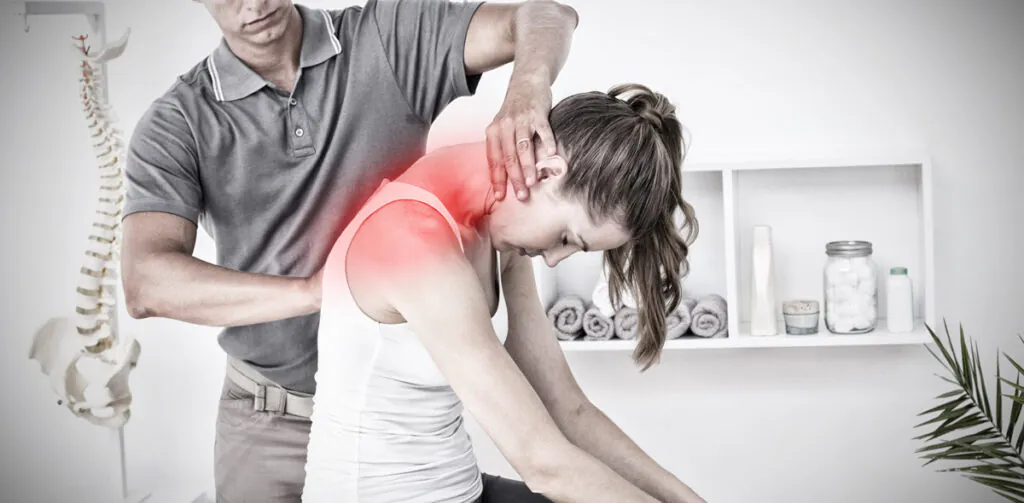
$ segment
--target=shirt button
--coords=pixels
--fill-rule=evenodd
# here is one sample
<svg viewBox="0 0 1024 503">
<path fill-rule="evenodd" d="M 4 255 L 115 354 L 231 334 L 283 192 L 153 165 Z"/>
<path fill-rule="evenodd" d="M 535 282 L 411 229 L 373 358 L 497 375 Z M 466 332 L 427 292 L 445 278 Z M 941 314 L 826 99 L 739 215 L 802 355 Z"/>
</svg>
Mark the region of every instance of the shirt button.
<svg viewBox="0 0 1024 503">
<path fill-rule="evenodd" d="M 303 136 L 304 132 L 302 128 L 299 128 L 295 130 L 295 135 L 299 137 Z"/>
</svg>

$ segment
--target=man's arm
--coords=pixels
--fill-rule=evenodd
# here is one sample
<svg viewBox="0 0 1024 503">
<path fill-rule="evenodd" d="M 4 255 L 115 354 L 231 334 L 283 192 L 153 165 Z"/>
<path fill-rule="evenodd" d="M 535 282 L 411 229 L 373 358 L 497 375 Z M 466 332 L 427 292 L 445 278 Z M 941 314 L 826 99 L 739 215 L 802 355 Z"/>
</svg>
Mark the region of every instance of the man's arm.
<svg viewBox="0 0 1024 503">
<path fill-rule="evenodd" d="M 163 317 L 208 326 L 238 326 L 278 320 L 314 312 L 319 309 L 319 283 L 316 276 L 310 279 L 282 277 L 243 273 L 208 263 L 193 256 L 198 220 L 204 197 L 201 182 L 198 149 L 193 133 L 180 108 L 168 100 L 160 98 L 150 107 L 137 123 L 127 149 L 125 217 L 122 221 L 121 281 L 128 312 L 134 318 Z"/>
<path fill-rule="evenodd" d="M 399 314 L 413 330 L 446 380 L 530 489 L 558 502 L 617 503 L 655 503 L 654 499 L 625 481 L 606 466 L 565 439 L 534 391 L 500 343 L 491 324 L 490 313 L 478 275 L 464 255 L 450 225 L 433 209 L 419 202 L 406 201 L 389 203 L 364 222 L 351 242 L 346 261 L 329 265 L 323 282 L 328 289 L 333 281 L 345 281 L 332 276 L 331 270 L 348 270 L 347 285 L 360 309 Z"/>
<path fill-rule="evenodd" d="M 638 446 L 599 409 L 588 400 L 573 377 L 543 309 L 536 289 L 531 260 L 527 257 L 513 256 L 503 277 L 509 314 L 509 335 L 505 345 L 509 353 L 535 389 L 567 438 L 576 445 L 599 459 L 637 487 L 665 503 L 701 503 L 705 502 L 695 492 L 658 464 Z"/>
<path fill-rule="evenodd" d="M 123 243 L 121 256 L 122 282 L 128 313 L 134 318 L 163 317 L 206 326 L 237 326 L 273 321 L 316 312 L 320 306 L 318 277 L 300 278 L 254 274 L 236 271 L 203 261 L 193 256 L 197 226 L 187 219 L 165 212 L 138 212 L 123 219 Z"/>
<path fill-rule="evenodd" d="M 538 135 L 549 156 L 556 153 L 555 140 L 548 123 L 548 117 L 552 104 L 551 87 L 568 58 L 573 33 L 579 21 L 576 11 L 569 6 L 550 0 L 529 0 L 518 4 L 500 4 L 486 3 L 479 8 L 468 29 L 464 57 L 467 74 L 476 75 L 514 61 L 514 65 L 503 105 L 486 130 L 489 162 L 496 196 L 501 200 L 509 179 L 518 198 L 527 199 L 529 187 L 535 182 L 534 135 Z"/>
</svg>

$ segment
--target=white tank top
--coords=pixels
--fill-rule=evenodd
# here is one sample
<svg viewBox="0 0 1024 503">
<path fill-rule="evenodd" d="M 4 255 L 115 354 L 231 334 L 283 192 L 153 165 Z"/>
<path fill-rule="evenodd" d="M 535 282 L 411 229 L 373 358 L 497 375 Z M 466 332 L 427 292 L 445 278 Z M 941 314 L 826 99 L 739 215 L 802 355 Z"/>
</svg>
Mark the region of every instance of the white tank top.
<svg viewBox="0 0 1024 503">
<path fill-rule="evenodd" d="M 425 189 L 404 183 L 385 180 L 344 230 L 328 256 L 323 275 L 331 280 L 324 284 L 318 339 L 318 368 L 302 502 L 389 503 L 464 503 L 474 501 L 482 492 L 481 476 L 470 438 L 462 422 L 463 405 L 416 335 L 406 324 L 382 324 L 365 315 L 355 303 L 349 289 L 344 265 L 351 238 L 367 217 L 386 204 L 399 200 L 419 200 L 433 207 L 447 220 L 464 250 L 457 224 L 438 198 Z M 507 309 L 498 274 L 499 304 L 491 323 L 503 344 L 507 335 Z"/>
</svg>

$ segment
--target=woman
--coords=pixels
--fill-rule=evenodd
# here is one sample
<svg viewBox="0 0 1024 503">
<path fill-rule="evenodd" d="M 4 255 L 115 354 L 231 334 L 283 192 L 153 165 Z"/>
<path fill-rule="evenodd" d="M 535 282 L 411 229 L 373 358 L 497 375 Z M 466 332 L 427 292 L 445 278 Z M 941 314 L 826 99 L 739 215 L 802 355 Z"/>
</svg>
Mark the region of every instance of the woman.
<svg viewBox="0 0 1024 503">
<path fill-rule="evenodd" d="M 487 172 L 477 167 L 488 158 L 483 143 L 441 148 L 420 160 L 395 181 L 385 181 L 339 237 L 324 267 L 316 396 L 308 452 L 304 501 L 357 503 L 603 501 L 613 502 L 702 501 L 690 489 L 647 457 L 588 401 L 572 378 L 538 297 L 530 257 L 542 256 L 550 268 L 576 251 L 604 251 L 615 298 L 627 287 L 640 306 L 640 335 L 634 358 L 645 369 L 656 361 L 663 344 L 666 312 L 676 307 L 696 224 L 691 207 L 681 199 L 682 129 L 668 100 L 640 85 L 623 85 L 608 92 L 577 93 L 553 107 L 549 120 L 561 155 L 545 158 L 538 147 L 538 180 L 528 201 L 494 198 Z M 524 482 L 481 475 L 462 418 L 465 404 Z M 680 211 L 690 235 L 682 236 L 674 221 Z M 503 307 L 507 312 L 508 330 L 495 330 Z"/>
</svg>

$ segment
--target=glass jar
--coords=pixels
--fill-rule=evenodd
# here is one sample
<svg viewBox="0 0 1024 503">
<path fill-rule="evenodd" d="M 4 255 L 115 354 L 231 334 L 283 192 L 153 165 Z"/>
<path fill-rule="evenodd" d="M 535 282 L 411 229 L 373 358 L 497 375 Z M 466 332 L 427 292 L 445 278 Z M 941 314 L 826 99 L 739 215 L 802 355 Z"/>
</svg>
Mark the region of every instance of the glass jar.
<svg viewBox="0 0 1024 503">
<path fill-rule="evenodd" d="M 875 329 L 877 322 L 877 277 L 876 266 L 872 258 L 872 243 L 865 241 L 836 241 L 827 243 L 826 248 L 827 259 L 824 268 L 825 325 L 829 331 L 836 334 L 854 334 L 870 332 Z"/>
</svg>

